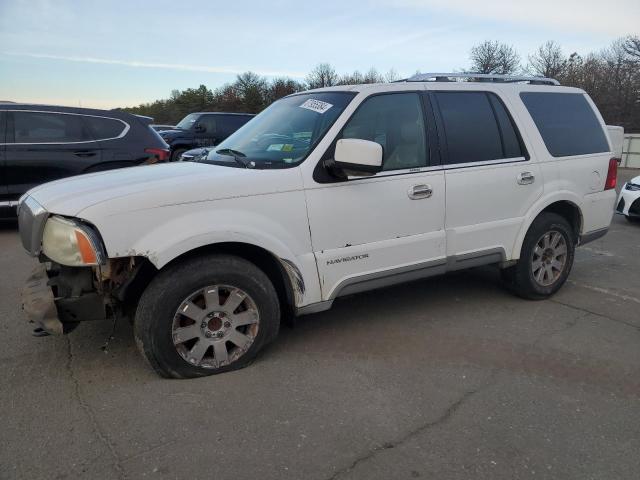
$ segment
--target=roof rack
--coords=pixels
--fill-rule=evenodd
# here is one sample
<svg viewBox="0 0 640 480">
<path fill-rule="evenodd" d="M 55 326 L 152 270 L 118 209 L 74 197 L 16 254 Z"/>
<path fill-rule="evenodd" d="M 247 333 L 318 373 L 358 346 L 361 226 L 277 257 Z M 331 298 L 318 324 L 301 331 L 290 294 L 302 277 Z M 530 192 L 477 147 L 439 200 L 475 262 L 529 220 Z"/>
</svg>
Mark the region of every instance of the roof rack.
<svg viewBox="0 0 640 480">
<path fill-rule="evenodd" d="M 492 74 L 487 74 L 468 72 L 470 73 L 419 73 L 406 79 L 399 81 L 414 82 L 425 82 L 429 81 L 444 82 L 458 81 L 461 79 L 467 79 L 473 81 L 499 83 L 515 83 L 526 82 L 537 85 L 552 85 L 557 86 L 561 84 L 555 79 L 538 76 L 506 75 Z"/>
</svg>

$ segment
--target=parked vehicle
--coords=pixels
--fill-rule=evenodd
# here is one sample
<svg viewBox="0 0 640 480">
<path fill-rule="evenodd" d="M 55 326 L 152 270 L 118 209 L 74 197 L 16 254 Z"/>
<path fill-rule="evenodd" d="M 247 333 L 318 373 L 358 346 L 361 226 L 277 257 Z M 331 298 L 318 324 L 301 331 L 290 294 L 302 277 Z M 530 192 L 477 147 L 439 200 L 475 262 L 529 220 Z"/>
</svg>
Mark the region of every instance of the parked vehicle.
<svg viewBox="0 0 640 480">
<path fill-rule="evenodd" d="M 161 137 L 169 144 L 171 151 L 171 161 L 177 161 L 184 152 L 193 148 L 213 146 L 219 144 L 255 116 L 251 114 L 212 112 L 199 112 L 189 114 L 183 118 L 173 130 L 167 130 L 160 132 Z"/>
<path fill-rule="evenodd" d="M 621 190 L 617 201 L 616 212 L 625 216 L 626 219 L 631 222 L 640 222 L 640 176 L 637 176 L 624 184 Z"/>
<path fill-rule="evenodd" d="M 209 151 L 210 148 L 202 147 L 199 148 L 188 150 L 181 154 L 181 156 L 176 160 L 181 161 L 192 161 L 195 159 L 200 157 Z"/>
<path fill-rule="evenodd" d="M 21 195 L 34 186 L 54 180 L 75 175 L 168 160 L 168 146 L 148 124 L 151 119 L 117 111 L 109 111 L 81 108 L 8 103 L 0 105 L 0 217 L 15 215 L 15 208 Z"/>
<path fill-rule="evenodd" d="M 25 288 L 24 309 L 46 332 L 63 333 L 82 320 L 108 317 L 112 312 L 133 314 L 136 342 L 157 373 L 169 377 L 194 377 L 227 371 L 247 365 L 277 334 L 282 316 L 326 311 L 337 297 L 488 263 L 499 267 L 508 287 L 526 299 L 544 299 L 558 291 L 570 273 L 576 247 L 606 234 L 613 214 L 617 165 L 600 114 L 584 90 L 559 86 L 555 80 L 524 77 L 485 76 L 482 82 L 452 82 L 429 73 L 399 83 L 334 87 L 295 94 L 277 101 L 200 160 L 75 178 L 35 188 L 22 199 L 19 209 L 20 233 L 25 249 L 42 262 Z M 448 80 L 462 74 L 445 74 Z"/>
<path fill-rule="evenodd" d="M 159 132 L 169 130 L 175 130 L 177 126 L 173 125 L 165 125 L 151 124 L 153 125 L 149 125 L 156 131 Z"/>
</svg>

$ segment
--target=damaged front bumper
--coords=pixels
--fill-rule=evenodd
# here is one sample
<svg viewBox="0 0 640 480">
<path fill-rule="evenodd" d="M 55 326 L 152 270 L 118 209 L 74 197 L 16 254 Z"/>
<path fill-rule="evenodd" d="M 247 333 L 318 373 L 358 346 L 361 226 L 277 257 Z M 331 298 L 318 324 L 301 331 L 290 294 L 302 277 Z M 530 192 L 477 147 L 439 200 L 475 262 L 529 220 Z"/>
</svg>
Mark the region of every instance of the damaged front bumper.
<svg viewBox="0 0 640 480">
<path fill-rule="evenodd" d="M 67 288 L 60 288 L 66 277 L 64 273 L 47 270 L 46 264 L 40 264 L 29 276 L 22 291 L 22 307 L 30 322 L 36 325 L 34 332 L 45 332 L 50 334 L 59 335 L 70 332 L 80 320 L 98 320 L 107 318 L 107 310 L 102 296 L 95 292 L 74 292 L 76 295 L 61 295 Z"/>
</svg>

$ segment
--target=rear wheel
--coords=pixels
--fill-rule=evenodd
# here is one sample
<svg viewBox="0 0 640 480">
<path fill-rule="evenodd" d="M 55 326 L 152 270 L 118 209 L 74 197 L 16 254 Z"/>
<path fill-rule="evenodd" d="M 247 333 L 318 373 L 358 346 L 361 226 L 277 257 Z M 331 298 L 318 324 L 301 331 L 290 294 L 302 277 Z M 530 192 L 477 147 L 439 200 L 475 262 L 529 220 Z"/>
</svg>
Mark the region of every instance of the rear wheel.
<svg viewBox="0 0 640 480">
<path fill-rule="evenodd" d="M 142 295 L 135 318 L 135 335 L 139 347 L 153 368 L 162 376 L 174 378 L 188 378 L 215 374 L 243 367 L 252 361 L 263 346 L 277 335 L 280 319 L 279 301 L 275 290 L 267 275 L 251 263 L 241 258 L 225 255 L 211 255 L 192 259 L 161 272 L 151 283 Z"/>
<path fill-rule="evenodd" d="M 502 271 L 503 278 L 509 287 L 519 296 L 530 299 L 544 299 L 556 293 L 566 281 L 572 267 L 575 251 L 575 235 L 569 223 L 562 217 L 553 213 L 544 213 L 535 219 L 525 237 L 523 244 L 520 258 L 516 264 Z"/>
<path fill-rule="evenodd" d="M 171 161 L 174 162 L 179 160 L 181 155 L 188 150 L 184 148 L 179 148 L 175 150 L 174 150 L 171 155 Z"/>
</svg>

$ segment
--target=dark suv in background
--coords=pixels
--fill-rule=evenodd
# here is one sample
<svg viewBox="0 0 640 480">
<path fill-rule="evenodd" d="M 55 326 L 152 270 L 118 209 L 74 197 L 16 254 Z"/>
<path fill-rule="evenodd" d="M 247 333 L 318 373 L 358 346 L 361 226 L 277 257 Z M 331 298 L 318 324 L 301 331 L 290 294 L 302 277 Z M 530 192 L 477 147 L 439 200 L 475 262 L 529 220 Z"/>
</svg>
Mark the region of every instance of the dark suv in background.
<svg viewBox="0 0 640 480">
<path fill-rule="evenodd" d="M 14 215 L 18 199 L 29 189 L 43 183 L 74 175 L 169 160 L 168 146 L 149 125 L 153 119 L 146 117 L 141 117 L 123 112 L 80 108 L 10 103 L 1 103 L 0 108 L 0 217 Z"/>
<path fill-rule="evenodd" d="M 188 150 L 200 147 L 207 147 L 216 145 L 225 139 L 254 117 L 254 114 L 210 112 L 199 112 L 190 114 L 183 118 L 173 130 L 165 130 L 160 133 L 161 137 L 169 144 L 171 151 L 171 161 L 178 161 L 181 155 Z"/>
</svg>

